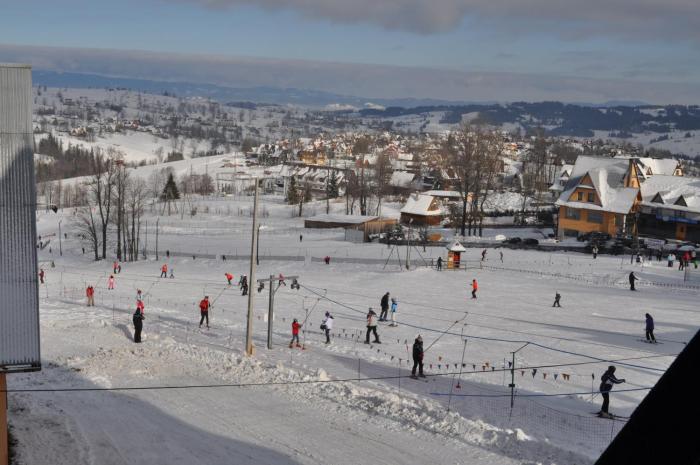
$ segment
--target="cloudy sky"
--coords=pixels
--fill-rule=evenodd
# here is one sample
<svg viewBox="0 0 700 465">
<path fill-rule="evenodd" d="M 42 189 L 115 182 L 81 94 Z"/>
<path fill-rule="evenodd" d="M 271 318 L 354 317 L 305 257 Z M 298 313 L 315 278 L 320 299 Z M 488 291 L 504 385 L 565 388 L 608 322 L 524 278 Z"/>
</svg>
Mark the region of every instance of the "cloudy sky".
<svg viewBox="0 0 700 465">
<path fill-rule="evenodd" d="M 427 97 L 460 100 L 521 100 L 561 99 L 571 101 L 642 100 L 658 103 L 700 103 L 700 6 L 697 0 L 212 0 L 60 0 L 23 0 L 3 3 L 0 24 L 0 61 L 23 59 L 38 68 L 90 72 L 130 77 L 193 80 L 236 86 L 283 85 L 373 97 Z"/>
</svg>

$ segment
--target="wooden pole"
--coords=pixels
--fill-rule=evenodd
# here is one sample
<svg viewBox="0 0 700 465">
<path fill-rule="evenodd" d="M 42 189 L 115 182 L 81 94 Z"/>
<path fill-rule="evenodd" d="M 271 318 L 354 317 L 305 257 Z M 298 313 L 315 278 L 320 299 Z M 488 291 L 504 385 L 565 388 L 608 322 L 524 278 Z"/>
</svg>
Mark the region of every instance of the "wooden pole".
<svg viewBox="0 0 700 465">
<path fill-rule="evenodd" d="M 5 373 L 0 373 L 0 465 L 8 465 L 9 461 L 9 448 L 8 441 L 9 443 L 7 416 L 7 395 L 6 391 L 7 387 L 6 382 L 6 377 Z"/>
<path fill-rule="evenodd" d="M 253 332 L 253 322 L 254 288 L 250 287 L 255 285 L 255 269 L 257 258 L 257 215 L 258 193 L 258 179 L 255 178 L 254 200 L 253 207 L 253 221 L 252 230 L 251 253 L 250 261 L 248 301 L 247 316 L 246 339 L 246 353 L 248 356 L 252 356 L 254 352 L 252 330 Z"/>
</svg>

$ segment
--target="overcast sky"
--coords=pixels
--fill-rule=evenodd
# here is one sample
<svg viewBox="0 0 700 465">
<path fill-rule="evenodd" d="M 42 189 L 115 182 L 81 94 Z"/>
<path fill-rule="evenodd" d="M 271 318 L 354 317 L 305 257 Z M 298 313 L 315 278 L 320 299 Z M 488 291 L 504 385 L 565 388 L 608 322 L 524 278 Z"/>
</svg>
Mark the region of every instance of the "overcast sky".
<svg viewBox="0 0 700 465">
<path fill-rule="evenodd" d="M 463 100 L 537 100 L 551 98 L 571 101 L 642 100 L 658 103 L 700 103 L 700 6 L 697 0 L 216 0 L 124 0 L 107 2 L 100 0 L 27 0 L 3 3 L 0 25 L 0 62 L 23 58 L 38 68 L 102 73 L 143 78 L 196 80 L 234 86 L 269 85 L 285 83 L 292 87 L 311 88 L 371 97 L 427 97 Z M 330 83 L 309 78 L 316 67 Z M 362 82 L 357 73 L 369 73 L 376 81 Z M 154 55 L 137 51 L 168 52 L 154 63 Z M 158 72 L 159 65 L 172 71 L 168 77 Z M 196 73 L 190 68 L 198 63 L 202 67 Z"/>
</svg>

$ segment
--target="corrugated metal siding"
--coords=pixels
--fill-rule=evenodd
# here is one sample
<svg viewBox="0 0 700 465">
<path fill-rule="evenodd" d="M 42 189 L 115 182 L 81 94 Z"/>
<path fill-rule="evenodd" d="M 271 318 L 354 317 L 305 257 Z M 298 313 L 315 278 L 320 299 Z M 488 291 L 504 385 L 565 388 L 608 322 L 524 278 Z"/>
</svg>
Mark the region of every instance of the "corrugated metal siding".
<svg viewBox="0 0 700 465">
<path fill-rule="evenodd" d="M 36 234 L 35 212 L 36 208 L 36 197 L 33 156 L 31 70 L 28 66 L 0 64 L 0 368 L 8 371 L 38 369 L 40 365 L 40 347 L 37 261 L 35 242 Z"/>
</svg>

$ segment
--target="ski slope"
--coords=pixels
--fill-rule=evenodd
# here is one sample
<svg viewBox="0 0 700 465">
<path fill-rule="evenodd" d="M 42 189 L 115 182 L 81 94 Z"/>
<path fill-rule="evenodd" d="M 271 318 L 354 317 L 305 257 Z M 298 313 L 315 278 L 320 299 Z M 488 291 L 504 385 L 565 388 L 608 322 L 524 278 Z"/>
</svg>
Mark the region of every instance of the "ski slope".
<svg viewBox="0 0 700 465">
<path fill-rule="evenodd" d="M 422 265 L 422 259 L 445 254 L 440 248 L 412 249 L 411 270 L 390 261 L 385 268 L 379 259 L 406 255 L 406 248 L 390 249 L 383 245 L 347 243 L 340 230 L 304 230 L 284 205 L 271 198 L 262 202 L 267 228 L 261 231 L 261 260 L 256 277 L 299 275 L 300 290 L 282 287 L 276 292 L 272 351 L 266 348 L 268 288 L 254 295 L 254 358 L 243 356 L 247 301 L 236 286 L 227 287 L 224 272 L 248 275 L 251 217 L 236 213 L 251 201 L 241 197 L 193 217 L 159 216 L 159 257 L 123 264 L 113 292 L 105 289 L 113 262 L 92 262 L 70 228 L 70 211 L 38 215 L 39 234 L 51 238 L 50 248 L 40 251 L 40 264 L 47 272 L 46 284 L 40 287 L 43 372 L 9 377 L 10 390 L 85 388 L 98 391 L 12 392 L 10 419 L 18 442 L 18 463 L 194 463 L 341 464 L 410 463 L 499 464 L 522 463 L 592 464 L 624 422 L 595 418 L 601 399 L 593 394 L 606 367 L 614 363 L 627 383 L 614 387 L 610 410 L 628 416 L 698 328 L 697 288 L 682 284 L 682 273 L 661 262 L 630 264 L 629 257 L 591 257 L 584 254 L 505 250 L 502 263 L 497 249 L 489 249 L 485 263 L 480 263 L 481 248 L 466 251 L 470 270 L 440 272 Z M 398 299 L 398 327 L 379 326 L 380 344 L 364 344 L 364 316 L 369 306 L 377 309 L 385 291 Z M 137 289 L 144 290 L 146 309 L 143 344 L 133 344 L 131 320 Z M 410 380 L 410 350 L 417 333 L 425 340 L 425 380 Z M 200 329 L 197 303 L 206 294 L 212 299 L 211 329 Z M 646 311 L 656 318 L 658 346 L 642 342 Z M 292 318 L 302 321 L 304 350 L 288 348 Z M 326 310 L 335 316 L 332 344 L 325 346 L 319 326 Z M 54 234 L 61 217 L 68 236 L 60 257 Z M 515 407 L 510 410 L 510 361 L 515 350 Z M 85 307 L 84 288 L 89 283 L 96 287 L 96 307 Z M 629 291 L 626 277 L 632 269 L 640 279 L 637 293 Z M 175 270 L 173 279 L 157 277 L 163 262 Z M 217 259 L 175 255 L 178 250 L 216 255 Z M 478 299 L 471 300 L 468 285 L 474 277 L 479 281 Z M 150 251 L 157 211 L 148 216 Z M 562 308 L 551 308 L 555 292 L 562 293 Z M 330 266 L 319 259 L 331 254 Z"/>
</svg>

